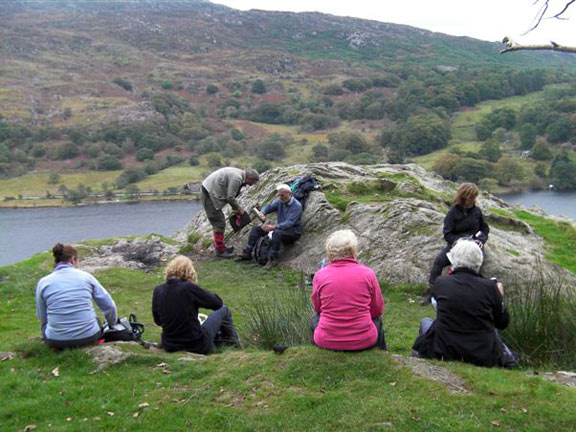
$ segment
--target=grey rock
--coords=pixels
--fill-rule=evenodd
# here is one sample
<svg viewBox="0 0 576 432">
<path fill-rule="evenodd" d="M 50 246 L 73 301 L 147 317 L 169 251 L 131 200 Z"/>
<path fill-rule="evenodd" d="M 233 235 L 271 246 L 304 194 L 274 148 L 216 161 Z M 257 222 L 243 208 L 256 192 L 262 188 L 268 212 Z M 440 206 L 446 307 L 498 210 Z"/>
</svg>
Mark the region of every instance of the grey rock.
<svg viewBox="0 0 576 432">
<path fill-rule="evenodd" d="M 130 345 L 139 345 L 135 342 L 110 342 L 87 349 L 86 353 L 92 357 L 93 362 L 97 364 L 97 368 L 95 372 L 101 371 L 112 365 L 121 363 L 135 354 L 132 352 L 123 350 L 122 346 L 127 344 Z"/>
<path fill-rule="evenodd" d="M 443 220 L 452 203 L 457 185 L 415 164 L 400 165 L 384 164 L 368 166 L 355 166 L 340 162 L 330 162 L 271 169 L 265 172 L 257 185 L 244 189 L 239 197 L 240 204 L 248 210 L 257 204 L 262 206 L 275 197 L 275 184 L 288 182 L 307 173 L 313 174 L 322 186 L 322 190 L 311 192 L 302 217 L 304 235 L 293 246 L 283 247 L 280 264 L 310 274 L 318 269 L 324 256 L 324 243 L 329 234 L 340 229 L 352 229 L 359 238 L 359 261 L 373 268 L 379 277 L 394 282 L 426 283 L 432 261 L 445 244 L 442 233 Z M 490 238 L 486 245 L 486 257 L 482 272 L 489 277 L 493 276 L 506 283 L 525 278 L 529 279 L 537 269 L 546 276 L 557 278 L 561 276 L 576 283 L 576 277 L 571 273 L 547 261 L 544 255 L 544 243 L 541 237 L 535 235 L 530 226 L 513 218 L 501 215 L 502 210 L 509 212 L 516 208 L 485 192 L 477 201 L 490 225 Z M 196 252 L 204 252 L 212 231 L 204 212 L 200 212 L 175 238 L 185 243 L 188 233 L 193 232 L 200 234 L 201 240 L 196 243 Z M 367 187 L 375 193 L 371 200 L 369 194 L 336 206 L 333 196 L 345 194 L 350 186 L 355 190 Z M 250 225 L 239 233 L 230 234 L 228 243 L 239 251 L 247 241 Z"/>
<path fill-rule="evenodd" d="M 97 248 L 93 255 L 81 261 L 81 268 L 86 271 L 93 272 L 113 267 L 122 267 L 137 270 L 150 270 L 158 267 L 164 264 L 178 253 L 178 246 L 168 244 L 164 242 L 159 237 L 153 236 L 149 238 L 119 239 L 109 244 Z"/>
</svg>

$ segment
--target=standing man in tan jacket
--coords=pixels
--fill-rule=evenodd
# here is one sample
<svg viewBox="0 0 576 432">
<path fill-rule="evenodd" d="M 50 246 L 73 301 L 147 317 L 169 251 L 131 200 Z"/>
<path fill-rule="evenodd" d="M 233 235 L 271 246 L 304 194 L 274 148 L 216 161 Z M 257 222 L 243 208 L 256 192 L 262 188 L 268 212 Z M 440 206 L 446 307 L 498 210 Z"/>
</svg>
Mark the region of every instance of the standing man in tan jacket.
<svg viewBox="0 0 576 432">
<path fill-rule="evenodd" d="M 233 258 L 233 248 L 226 248 L 224 241 L 224 235 L 226 220 L 222 210 L 228 203 L 232 207 L 233 211 L 238 214 L 242 215 L 245 211 L 238 203 L 236 199 L 244 185 L 253 185 L 259 181 L 259 175 L 257 171 L 253 169 L 248 169 L 244 170 L 232 167 L 224 167 L 212 173 L 203 181 L 201 199 L 208 219 L 213 228 L 214 234 L 214 243 L 217 256 L 223 258 Z"/>
</svg>

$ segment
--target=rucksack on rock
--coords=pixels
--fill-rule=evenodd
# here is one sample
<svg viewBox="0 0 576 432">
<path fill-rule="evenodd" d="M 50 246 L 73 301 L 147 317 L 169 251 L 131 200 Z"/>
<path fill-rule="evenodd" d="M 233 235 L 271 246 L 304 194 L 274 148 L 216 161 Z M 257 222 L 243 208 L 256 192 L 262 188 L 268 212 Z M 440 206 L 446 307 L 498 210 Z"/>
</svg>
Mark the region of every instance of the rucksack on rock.
<svg viewBox="0 0 576 432">
<path fill-rule="evenodd" d="M 303 209 L 308 197 L 311 191 L 316 190 L 320 188 L 320 186 L 312 175 L 309 174 L 298 178 L 294 180 L 290 183 L 290 187 L 292 192 L 293 197 L 298 200 L 301 204 Z"/>
<path fill-rule="evenodd" d="M 267 263 L 269 251 L 272 243 L 270 234 L 265 236 L 258 239 L 255 246 L 253 250 L 253 259 L 259 264 L 263 266 Z"/>
<path fill-rule="evenodd" d="M 115 325 L 111 327 L 105 324 L 103 328 L 103 337 L 105 342 L 122 341 L 141 341 L 141 337 L 144 332 L 144 324 L 137 322 L 137 318 L 135 314 L 130 314 L 129 318 L 124 317 L 119 319 Z"/>
</svg>

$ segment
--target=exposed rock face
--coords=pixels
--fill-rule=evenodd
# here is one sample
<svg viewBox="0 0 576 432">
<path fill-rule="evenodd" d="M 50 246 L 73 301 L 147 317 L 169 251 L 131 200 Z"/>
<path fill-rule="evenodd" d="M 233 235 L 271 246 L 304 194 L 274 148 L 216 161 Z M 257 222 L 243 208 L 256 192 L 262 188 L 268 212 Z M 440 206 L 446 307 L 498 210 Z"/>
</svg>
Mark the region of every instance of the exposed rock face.
<svg viewBox="0 0 576 432">
<path fill-rule="evenodd" d="M 311 192 L 302 217 L 304 235 L 293 246 L 283 247 L 280 260 L 283 265 L 310 273 L 317 271 L 324 256 L 324 243 L 329 234 L 337 230 L 347 228 L 353 230 L 359 238 L 359 261 L 373 268 L 380 278 L 395 282 L 426 282 L 430 267 L 436 255 L 446 245 L 442 235 L 443 219 L 451 205 L 457 186 L 415 164 L 405 165 L 390 165 L 386 164 L 361 167 L 338 162 L 331 162 L 272 169 L 263 174 L 258 184 L 243 191 L 238 199 L 245 209 L 270 202 L 275 196 L 275 184 L 288 182 L 307 173 L 313 174 L 322 186 L 322 190 Z M 569 279 L 576 280 L 572 274 L 545 260 L 543 240 L 534 234 L 527 224 L 495 212 L 512 210 L 512 206 L 489 194 L 483 194 L 477 201 L 490 226 L 490 238 L 486 245 L 486 258 L 482 273 L 490 277 L 495 276 L 505 282 L 518 278 L 527 278 L 540 266 L 545 275 L 563 274 Z M 195 245 L 199 252 L 210 242 L 211 228 L 203 211 L 177 236 L 182 242 L 190 232 L 198 232 L 202 237 Z M 238 250 L 247 242 L 250 225 L 239 233 L 231 235 L 227 242 Z"/>
<path fill-rule="evenodd" d="M 164 242 L 159 237 L 153 236 L 149 238 L 120 239 L 110 244 L 99 247 L 96 253 L 81 262 L 81 268 L 86 271 L 93 272 L 112 267 L 123 267 L 138 270 L 146 270 L 160 266 L 176 255 L 178 251 L 178 247 Z"/>
</svg>

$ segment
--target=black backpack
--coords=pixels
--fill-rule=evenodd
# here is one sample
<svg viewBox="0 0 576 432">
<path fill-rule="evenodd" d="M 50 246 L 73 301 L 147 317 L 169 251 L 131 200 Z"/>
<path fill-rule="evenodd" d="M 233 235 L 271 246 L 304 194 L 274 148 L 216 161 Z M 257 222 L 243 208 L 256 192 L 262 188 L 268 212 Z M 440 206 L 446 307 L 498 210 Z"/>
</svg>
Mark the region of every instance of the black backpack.
<svg viewBox="0 0 576 432">
<path fill-rule="evenodd" d="M 301 204 L 304 210 L 305 203 L 311 191 L 316 190 L 320 188 L 320 186 L 312 175 L 307 175 L 298 178 L 291 182 L 290 187 L 294 198 L 298 200 Z"/>
<path fill-rule="evenodd" d="M 258 239 L 255 246 L 253 250 L 253 259 L 259 264 L 263 266 L 267 263 L 268 259 L 268 254 L 271 247 L 271 238 L 267 235 Z"/>
<path fill-rule="evenodd" d="M 136 341 L 141 342 L 141 338 L 144 331 L 144 324 L 137 322 L 137 318 L 135 314 L 130 314 L 129 318 L 120 318 L 114 326 L 110 327 L 106 324 L 104 325 L 103 332 L 103 337 L 105 342 L 122 341 Z"/>
</svg>

